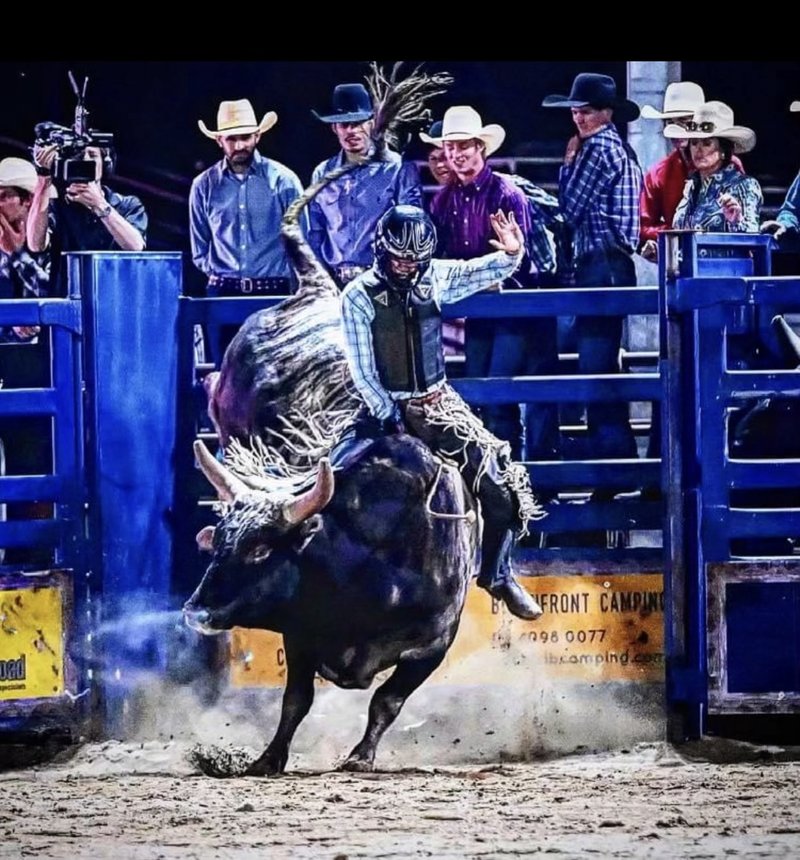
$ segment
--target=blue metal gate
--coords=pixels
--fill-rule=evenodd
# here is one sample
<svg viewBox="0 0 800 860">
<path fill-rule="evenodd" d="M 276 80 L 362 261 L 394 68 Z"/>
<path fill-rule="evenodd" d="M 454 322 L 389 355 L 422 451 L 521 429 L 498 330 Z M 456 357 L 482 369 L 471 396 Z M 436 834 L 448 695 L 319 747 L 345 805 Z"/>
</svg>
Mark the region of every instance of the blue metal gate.
<svg viewBox="0 0 800 860">
<path fill-rule="evenodd" d="M 781 323 L 776 314 L 800 311 L 800 279 L 770 277 L 769 236 L 675 233 L 664 236 L 660 251 L 666 300 L 663 327 L 666 444 L 664 454 L 668 488 L 666 558 L 669 731 L 674 740 L 705 734 L 721 715 L 800 713 L 800 557 L 800 458 L 780 453 L 788 439 L 774 438 L 783 416 L 800 416 L 800 357 L 793 362 L 781 342 Z"/>
</svg>

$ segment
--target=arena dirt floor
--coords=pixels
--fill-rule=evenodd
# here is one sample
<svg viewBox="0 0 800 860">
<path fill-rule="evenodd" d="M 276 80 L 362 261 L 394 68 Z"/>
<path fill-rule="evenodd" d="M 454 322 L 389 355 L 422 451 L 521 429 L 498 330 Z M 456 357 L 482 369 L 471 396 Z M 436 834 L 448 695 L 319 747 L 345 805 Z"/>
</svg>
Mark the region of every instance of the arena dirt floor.
<svg viewBox="0 0 800 860">
<path fill-rule="evenodd" d="M 285 777 L 216 779 L 199 774 L 184 743 L 160 742 L 112 743 L 83 746 L 67 760 L 0 774 L 0 857 L 81 858 L 326 858 L 501 858 L 548 854 L 570 857 L 800 857 L 800 762 L 785 749 L 724 742 L 673 748 L 661 742 L 639 743 L 629 749 L 516 763 L 388 769 L 368 775 L 295 770 Z"/>
</svg>

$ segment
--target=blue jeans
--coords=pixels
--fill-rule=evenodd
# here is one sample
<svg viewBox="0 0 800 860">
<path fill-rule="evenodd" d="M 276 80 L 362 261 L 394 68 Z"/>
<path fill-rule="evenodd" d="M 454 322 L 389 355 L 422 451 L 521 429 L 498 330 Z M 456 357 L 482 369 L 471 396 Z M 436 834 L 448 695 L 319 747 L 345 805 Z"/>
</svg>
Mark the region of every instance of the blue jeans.
<svg viewBox="0 0 800 860">
<path fill-rule="evenodd" d="M 578 353 L 578 373 L 583 374 L 595 374 L 620 372 L 619 353 L 622 337 L 623 317 L 584 316 L 575 318 L 574 322 Z M 625 401 L 592 403 L 587 405 L 588 449 L 595 456 L 613 458 L 631 458 L 637 456 L 637 446 L 629 420 L 629 404 Z M 635 266 L 631 256 L 620 250 L 598 250 L 582 256 L 576 262 L 576 287 L 636 286 Z"/>
<path fill-rule="evenodd" d="M 530 319 L 467 320 L 465 330 L 465 375 L 469 377 L 485 377 L 556 374 L 558 361 L 555 318 L 528 318 Z M 524 437 L 525 459 L 551 459 L 559 457 L 560 447 L 557 405 L 549 403 L 530 403 L 525 405 L 524 423 L 521 414 L 520 403 L 510 404 L 488 404 L 480 408 L 481 418 L 492 433 L 511 444 L 512 459 L 519 460 L 523 458 L 522 446 Z"/>
</svg>

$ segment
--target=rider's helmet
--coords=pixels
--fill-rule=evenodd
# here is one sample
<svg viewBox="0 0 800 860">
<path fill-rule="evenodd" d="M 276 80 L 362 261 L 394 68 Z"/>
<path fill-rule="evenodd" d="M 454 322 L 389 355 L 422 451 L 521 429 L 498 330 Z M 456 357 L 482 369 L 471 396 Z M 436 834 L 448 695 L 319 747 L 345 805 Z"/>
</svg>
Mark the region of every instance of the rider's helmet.
<svg viewBox="0 0 800 860">
<path fill-rule="evenodd" d="M 436 229 L 429 216 L 420 207 L 409 205 L 400 205 L 390 208 L 378 221 L 375 238 L 375 255 L 377 269 L 386 281 L 396 288 L 411 289 L 418 283 L 428 268 L 437 243 Z M 392 260 L 418 263 L 417 267 L 407 273 L 393 270 L 390 264 Z"/>
</svg>

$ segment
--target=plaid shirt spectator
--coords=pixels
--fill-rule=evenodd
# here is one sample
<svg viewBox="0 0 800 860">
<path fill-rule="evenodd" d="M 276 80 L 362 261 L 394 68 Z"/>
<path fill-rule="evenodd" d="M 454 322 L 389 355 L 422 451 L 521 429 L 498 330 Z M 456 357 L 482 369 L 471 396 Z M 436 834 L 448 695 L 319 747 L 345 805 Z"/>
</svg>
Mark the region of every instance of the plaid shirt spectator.
<svg viewBox="0 0 800 860">
<path fill-rule="evenodd" d="M 0 251 L 0 298 L 22 298 L 26 299 L 48 297 L 50 290 L 50 279 L 49 275 L 50 261 L 48 253 L 35 254 L 24 248 L 11 254 Z M 26 340 L 17 336 L 11 327 L 0 327 L 0 343 L 19 342 Z"/>
<path fill-rule="evenodd" d="M 642 172 L 633 150 L 622 140 L 614 125 L 608 124 L 595 134 L 583 140 L 581 148 L 573 162 L 562 166 L 559 177 L 560 201 L 566 222 L 574 228 L 575 254 L 576 260 L 598 248 L 621 249 L 630 254 L 637 248 L 639 240 L 639 209 L 642 180 Z"/>
</svg>

